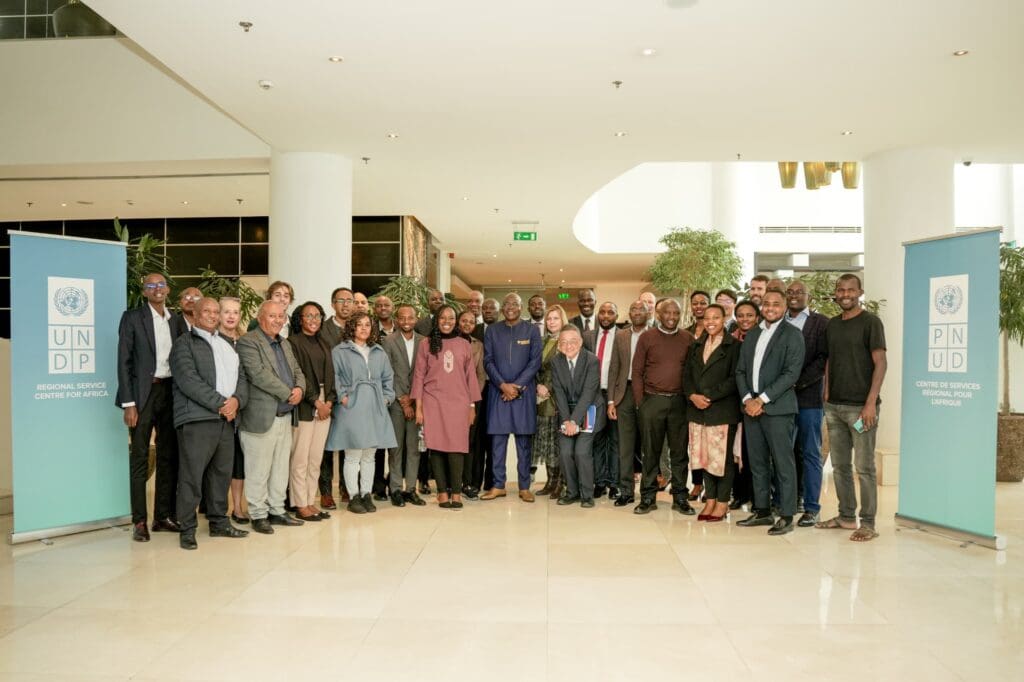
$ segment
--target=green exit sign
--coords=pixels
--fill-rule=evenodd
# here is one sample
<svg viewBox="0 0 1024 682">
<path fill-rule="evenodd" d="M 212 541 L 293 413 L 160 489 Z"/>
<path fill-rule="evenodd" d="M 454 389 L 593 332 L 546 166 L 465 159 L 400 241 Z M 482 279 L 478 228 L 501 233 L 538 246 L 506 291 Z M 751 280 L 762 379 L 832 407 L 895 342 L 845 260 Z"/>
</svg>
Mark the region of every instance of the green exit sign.
<svg viewBox="0 0 1024 682">
<path fill-rule="evenodd" d="M 514 231 L 514 241 L 537 241 L 537 232 L 521 231 Z"/>
<path fill-rule="evenodd" d="M 566 300 L 570 299 L 570 294 L 567 292 L 559 292 L 557 296 L 559 300 Z"/>
</svg>

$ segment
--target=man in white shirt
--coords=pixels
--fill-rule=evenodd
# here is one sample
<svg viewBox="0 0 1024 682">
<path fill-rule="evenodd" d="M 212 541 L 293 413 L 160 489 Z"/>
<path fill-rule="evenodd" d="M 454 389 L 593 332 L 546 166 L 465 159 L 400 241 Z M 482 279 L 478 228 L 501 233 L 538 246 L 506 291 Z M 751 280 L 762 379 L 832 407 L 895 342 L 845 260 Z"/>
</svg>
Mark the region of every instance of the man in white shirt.
<svg viewBox="0 0 1024 682">
<path fill-rule="evenodd" d="M 546 310 L 546 302 L 543 296 L 539 294 L 534 294 L 528 301 L 528 309 L 530 317 L 530 323 L 534 325 L 538 330 L 542 339 L 546 336 L 545 331 L 544 321 Z"/>
<path fill-rule="evenodd" d="M 170 290 L 163 275 L 155 273 L 146 276 L 143 282 L 143 295 L 148 303 L 122 314 L 118 334 L 118 383 L 116 403 L 123 411 L 123 419 L 130 436 L 129 464 L 133 538 L 137 542 L 149 542 L 146 484 L 148 477 L 150 437 L 156 432 L 156 470 L 153 531 L 180 532 L 175 516 L 175 497 L 178 473 L 178 449 L 173 417 L 172 373 L 169 360 L 173 339 L 177 330 L 165 305 Z"/>
<path fill-rule="evenodd" d="M 389 449 L 389 484 L 391 504 L 397 507 L 404 507 L 407 502 L 417 506 L 426 505 L 416 492 L 416 483 L 420 462 L 420 453 L 418 447 L 418 427 L 415 421 L 414 401 L 409 396 L 417 351 L 424 337 L 414 331 L 416 312 L 412 305 L 400 305 L 396 312 L 396 322 L 397 332 L 387 337 L 381 344 L 388 358 L 394 373 L 394 387 L 396 398 L 388 407 L 397 442 L 396 447 Z"/>
<path fill-rule="evenodd" d="M 743 407 L 743 427 L 748 446 L 754 491 L 753 514 L 736 525 L 743 526 L 770 526 L 769 535 L 782 535 L 793 531 L 797 502 L 797 485 L 794 453 L 795 419 L 798 412 L 798 405 L 794 387 L 801 373 L 805 351 L 803 338 L 800 330 L 782 319 L 786 309 L 785 298 L 781 291 L 770 289 L 763 296 L 761 307 L 763 322 L 748 333 L 742 346 L 736 376 Z M 774 477 L 778 489 L 780 517 L 775 521 L 771 511 L 771 490 Z"/>
<path fill-rule="evenodd" d="M 608 405 L 609 374 L 618 330 L 616 324 L 618 316 L 617 307 L 613 302 L 603 302 L 597 312 L 597 328 L 583 334 L 584 347 L 596 355 L 600 369 L 600 385 L 602 405 Z M 616 499 L 619 494 L 618 429 L 614 423 L 606 422 L 604 428 L 594 433 L 593 451 L 595 488 L 593 498 L 601 498 L 607 490 L 610 499 Z"/>
<path fill-rule="evenodd" d="M 583 289 L 578 292 L 577 297 L 577 302 L 579 314 L 568 321 L 574 325 L 583 333 L 590 330 L 594 330 L 596 326 L 595 312 L 596 298 L 593 290 L 589 289 Z"/>
<path fill-rule="evenodd" d="M 201 298 L 195 305 L 194 325 L 190 331 L 179 336 L 173 345 L 170 361 L 174 374 L 174 419 L 180 438 L 179 480 L 177 494 L 177 517 L 181 526 L 180 545 L 185 550 L 197 550 L 196 533 L 197 523 L 196 508 L 202 496 L 212 537 L 242 538 L 248 535 L 247 531 L 234 528 L 227 517 L 227 494 L 234 456 L 234 422 L 239 410 L 246 405 L 247 389 L 244 374 L 239 372 L 239 359 L 232 345 L 217 334 L 221 307 L 215 299 Z"/>
<path fill-rule="evenodd" d="M 475 316 L 476 320 L 476 324 L 483 324 L 482 309 L 482 305 L 484 300 L 484 296 L 482 292 L 475 290 L 470 292 L 467 302 L 467 307 Z"/>
</svg>

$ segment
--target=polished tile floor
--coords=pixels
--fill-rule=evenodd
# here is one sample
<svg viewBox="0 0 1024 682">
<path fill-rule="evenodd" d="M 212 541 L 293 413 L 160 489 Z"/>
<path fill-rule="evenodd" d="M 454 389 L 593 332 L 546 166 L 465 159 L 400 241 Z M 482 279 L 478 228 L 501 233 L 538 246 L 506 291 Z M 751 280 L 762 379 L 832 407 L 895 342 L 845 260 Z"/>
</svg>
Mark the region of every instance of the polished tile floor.
<svg viewBox="0 0 1024 682">
<path fill-rule="evenodd" d="M 685 679 L 730 680 L 1020 680 L 1024 670 L 1024 485 L 998 485 L 997 526 L 1010 545 L 1003 553 L 893 526 L 897 490 L 881 489 L 880 539 L 863 545 L 847 541 L 847 533 L 802 529 L 780 539 L 727 523 L 707 525 L 671 512 L 667 503 L 643 518 L 602 499 L 594 510 L 506 499 L 472 503 L 460 511 L 381 505 L 378 514 L 360 516 L 338 511 L 329 521 L 242 540 L 209 539 L 201 529 L 199 552 L 181 551 L 175 535 L 155 534 L 150 544 L 133 544 L 127 531 L 112 529 L 0 550 L 0 680 L 258 680 L 379 679 L 596 680 Z M 835 497 L 825 492 L 825 513 L 835 512 Z M 10 531 L 10 516 L 0 518 L 0 532 Z"/>
</svg>

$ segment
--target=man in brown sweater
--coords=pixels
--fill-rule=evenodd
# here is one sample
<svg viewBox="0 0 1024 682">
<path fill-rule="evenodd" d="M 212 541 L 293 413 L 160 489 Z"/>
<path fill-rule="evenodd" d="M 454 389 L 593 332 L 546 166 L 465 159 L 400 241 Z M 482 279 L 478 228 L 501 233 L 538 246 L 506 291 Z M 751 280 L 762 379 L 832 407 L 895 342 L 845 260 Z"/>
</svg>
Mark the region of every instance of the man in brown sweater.
<svg viewBox="0 0 1024 682">
<path fill-rule="evenodd" d="M 688 431 L 683 383 L 683 374 L 688 354 L 695 337 L 687 331 L 678 328 L 681 312 L 678 302 L 668 297 L 656 305 L 656 314 L 659 325 L 639 337 L 633 360 L 632 387 L 639 414 L 642 433 L 643 455 L 640 502 L 634 509 L 635 514 L 646 514 L 657 508 L 656 502 L 659 455 L 667 433 L 671 457 L 671 489 L 674 501 L 672 509 L 689 516 L 695 513 L 687 501 L 686 479 L 688 460 Z"/>
</svg>

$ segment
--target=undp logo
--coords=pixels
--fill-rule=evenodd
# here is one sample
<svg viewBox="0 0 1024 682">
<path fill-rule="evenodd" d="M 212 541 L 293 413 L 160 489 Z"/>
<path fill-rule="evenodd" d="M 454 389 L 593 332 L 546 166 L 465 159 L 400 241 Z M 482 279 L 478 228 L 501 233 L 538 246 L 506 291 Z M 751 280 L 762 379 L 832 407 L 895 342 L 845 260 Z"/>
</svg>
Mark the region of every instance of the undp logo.
<svg viewBox="0 0 1024 682">
<path fill-rule="evenodd" d="M 959 311 L 964 301 L 964 293 L 961 287 L 956 285 L 943 285 L 935 292 L 934 299 L 935 310 L 942 315 L 953 315 Z"/>
<path fill-rule="evenodd" d="M 76 287 L 62 287 L 57 289 L 54 294 L 53 301 L 54 308 L 62 315 L 70 317 L 80 317 L 88 311 L 90 301 L 87 292 L 83 289 Z"/>
</svg>

